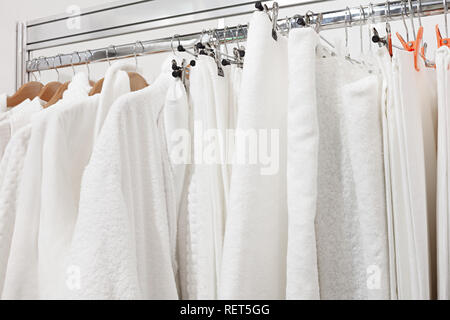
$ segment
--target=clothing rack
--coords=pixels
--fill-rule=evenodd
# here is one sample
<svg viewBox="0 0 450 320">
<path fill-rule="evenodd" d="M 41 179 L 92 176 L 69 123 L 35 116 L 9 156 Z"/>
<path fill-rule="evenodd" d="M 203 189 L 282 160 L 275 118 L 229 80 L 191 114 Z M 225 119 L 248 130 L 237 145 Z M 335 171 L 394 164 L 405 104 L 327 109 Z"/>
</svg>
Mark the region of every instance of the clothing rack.
<svg viewBox="0 0 450 320">
<path fill-rule="evenodd" d="M 186 49 L 191 49 L 208 31 L 182 35 L 147 41 L 138 41 L 134 43 L 95 49 L 30 60 L 29 52 L 42 48 L 54 47 L 58 45 L 78 42 L 140 31 L 155 29 L 173 25 L 198 21 L 186 19 L 186 15 L 176 15 L 163 17 L 168 21 L 175 20 L 167 24 L 160 23 L 155 27 L 148 26 L 149 21 L 137 22 L 131 30 L 126 23 L 119 26 L 110 26 L 109 28 L 58 36 L 54 29 L 56 23 L 64 22 L 71 17 L 56 17 L 46 20 L 39 20 L 28 24 L 31 29 L 25 32 L 26 24 L 18 24 L 18 55 L 17 72 L 24 76 L 18 76 L 17 86 L 21 85 L 30 72 L 42 71 L 52 69 L 135 56 L 172 51 L 180 44 Z M 330 29 L 355 26 L 365 23 L 373 23 L 403 19 L 407 21 L 414 18 L 443 14 L 447 5 L 446 1 L 438 0 L 390 1 L 326 12 L 304 12 L 292 17 L 279 19 L 277 24 L 280 32 L 285 32 L 290 28 L 303 27 L 300 17 L 308 21 L 310 25 L 320 24 L 320 29 Z M 249 13 L 255 10 L 255 2 L 227 1 L 227 5 L 209 9 L 199 8 L 197 15 L 203 15 L 201 20 L 208 20 Z M 240 25 L 213 30 L 209 39 L 221 44 L 238 40 L 245 40 L 247 35 L 247 26 Z M 91 21 L 95 21 L 97 14 L 107 12 L 111 14 L 118 10 L 124 10 L 124 6 L 117 6 L 112 8 L 97 9 L 80 15 L 80 19 L 88 17 Z M 305 6 L 325 1 L 300 1 L 278 0 L 279 8 Z M 45 31 L 49 32 L 51 27 L 52 39 L 34 39 Z M 153 5 L 159 1 L 139 1 L 128 6 L 138 5 Z M 260 1 L 271 9 L 273 1 Z M 25 34 L 34 41 L 27 43 Z M 132 8 L 124 5 L 128 10 Z M 181 17 L 182 21 L 175 21 Z"/>
</svg>

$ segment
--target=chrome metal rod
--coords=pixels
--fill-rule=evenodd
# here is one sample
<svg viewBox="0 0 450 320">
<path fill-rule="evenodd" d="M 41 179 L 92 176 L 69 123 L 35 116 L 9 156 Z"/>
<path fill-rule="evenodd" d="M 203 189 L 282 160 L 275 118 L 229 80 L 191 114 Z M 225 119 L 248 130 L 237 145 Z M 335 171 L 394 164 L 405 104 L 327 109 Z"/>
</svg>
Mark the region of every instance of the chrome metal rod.
<svg viewBox="0 0 450 320">
<path fill-rule="evenodd" d="M 204 34 L 201 32 L 197 33 L 134 43 L 78 52 L 50 57 L 43 57 L 27 61 L 26 68 L 27 72 L 42 71 L 51 69 L 102 61 L 131 57 L 138 55 L 169 52 L 176 48 L 180 43 L 185 49 L 192 49 L 194 46 Z M 354 7 L 347 9 L 312 14 L 308 16 L 310 24 L 320 23 L 321 29 L 332 29 L 344 27 L 346 23 L 353 25 L 359 25 L 360 23 L 389 21 L 401 19 L 403 6 L 402 1 L 391 1 L 370 5 Z M 420 2 L 416 0 L 411 4 L 412 11 L 408 8 L 406 12 L 408 15 L 413 14 L 418 17 L 418 9 L 421 8 L 420 15 L 421 17 L 444 14 L 444 5 L 442 0 L 421 0 Z M 213 40 L 222 43 L 231 42 L 237 39 L 241 40 L 245 40 L 247 35 L 247 26 L 235 26 L 215 30 Z M 291 20 L 281 19 L 277 22 L 281 31 L 286 32 L 289 28 L 286 21 L 290 23 L 292 28 L 303 27 L 296 22 L 295 16 Z"/>
</svg>

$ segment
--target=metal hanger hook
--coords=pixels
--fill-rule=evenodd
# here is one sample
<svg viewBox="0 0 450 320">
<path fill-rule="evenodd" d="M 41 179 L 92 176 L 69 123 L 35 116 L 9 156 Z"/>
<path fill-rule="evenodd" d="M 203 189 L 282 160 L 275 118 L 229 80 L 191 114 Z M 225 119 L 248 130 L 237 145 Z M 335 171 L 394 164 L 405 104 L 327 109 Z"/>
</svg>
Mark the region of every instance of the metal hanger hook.
<svg viewBox="0 0 450 320">
<path fill-rule="evenodd" d="M 314 18 L 314 12 L 310 10 L 308 10 L 305 14 L 305 23 L 309 28 L 311 25 L 312 18 Z"/>
<path fill-rule="evenodd" d="M 402 5 L 401 14 L 402 20 L 406 33 L 407 42 L 409 42 L 409 32 L 405 19 L 406 8 L 406 4 L 405 0 L 401 0 Z"/>
<path fill-rule="evenodd" d="M 171 40 L 171 46 L 172 54 L 173 52 L 174 56 L 177 56 L 173 47 L 173 41 L 175 37 L 179 37 L 178 36 L 177 34 L 174 34 Z"/>
<path fill-rule="evenodd" d="M 448 11 L 447 0 L 443 0 L 444 14 L 444 19 L 446 35 L 446 38 L 448 38 L 448 26 L 447 15 Z"/>
<path fill-rule="evenodd" d="M 348 26 L 351 26 L 351 21 L 352 21 L 350 8 L 347 5 L 345 12 L 345 22 L 344 26 L 345 30 L 345 46 L 348 50 Z"/>
<path fill-rule="evenodd" d="M 360 47 L 361 53 L 362 55 L 364 51 L 363 46 L 364 48 L 363 35 L 363 24 L 365 24 L 366 18 L 365 12 L 363 7 L 364 6 L 360 5 L 360 21 L 361 19 L 360 26 Z"/>
<path fill-rule="evenodd" d="M 91 50 L 88 49 L 85 53 L 86 65 L 86 66 L 88 73 L 88 81 L 90 78 L 90 69 L 89 64 L 90 64 L 89 58 L 90 58 L 92 57 L 92 53 Z M 88 59 L 87 54 L 88 53 L 89 53 L 89 57 Z"/>
<path fill-rule="evenodd" d="M 82 61 L 81 58 L 81 57 L 78 51 L 75 51 L 75 53 L 78 57 L 79 61 L 78 59 L 78 62 L 80 65 Z"/>
<path fill-rule="evenodd" d="M 145 52 L 145 48 L 142 42 L 138 40 L 138 41 L 135 42 L 135 53 L 134 53 L 136 65 L 136 72 L 138 68 L 137 50 L 136 44 L 140 44 L 141 48 L 142 46 L 142 50 L 141 54 L 143 54 Z"/>
<path fill-rule="evenodd" d="M 73 73 L 73 77 L 75 74 L 75 70 L 73 62 L 73 52 L 71 55 L 71 64 L 70 62 Z"/>
<path fill-rule="evenodd" d="M 410 13 L 409 18 L 410 16 L 410 21 L 412 28 L 414 39 L 415 41 L 416 39 L 416 33 L 414 21 L 414 8 L 411 0 L 408 0 L 408 4 Z"/>
<path fill-rule="evenodd" d="M 228 28 L 227 26 L 224 26 L 223 31 L 224 29 L 223 34 L 224 46 L 226 55 L 228 55 L 227 40 L 226 35 Z"/>
<path fill-rule="evenodd" d="M 385 22 L 389 22 L 388 21 L 391 17 L 390 3 L 389 0 L 386 0 L 385 5 Z"/>
<path fill-rule="evenodd" d="M 56 71 L 57 75 L 57 80 L 59 83 L 60 76 L 59 71 L 55 66 L 55 56 L 53 59 L 53 69 Z M 46 57 L 45 59 L 49 68 L 50 68 L 49 58 Z"/>
<path fill-rule="evenodd" d="M 115 44 L 114 46 L 113 44 L 112 47 L 114 51 L 114 58 L 116 58 L 117 60 L 118 54 L 116 48 Z"/>
<path fill-rule="evenodd" d="M 34 65 L 39 72 L 38 60 L 35 58 L 33 58 L 32 61 L 32 65 Z M 36 78 L 35 72 L 32 72 L 33 78 L 34 76 L 35 81 L 38 81 L 37 76 Z"/>
<path fill-rule="evenodd" d="M 423 12 L 422 9 L 422 2 L 421 0 L 417 0 L 417 10 L 418 16 L 419 26 L 423 26 L 422 25 L 421 17 Z"/>
<path fill-rule="evenodd" d="M 109 48 L 105 48 L 105 53 L 107 61 L 109 65 L 110 67 L 111 65 L 111 63 L 109 57 Z"/>
</svg>

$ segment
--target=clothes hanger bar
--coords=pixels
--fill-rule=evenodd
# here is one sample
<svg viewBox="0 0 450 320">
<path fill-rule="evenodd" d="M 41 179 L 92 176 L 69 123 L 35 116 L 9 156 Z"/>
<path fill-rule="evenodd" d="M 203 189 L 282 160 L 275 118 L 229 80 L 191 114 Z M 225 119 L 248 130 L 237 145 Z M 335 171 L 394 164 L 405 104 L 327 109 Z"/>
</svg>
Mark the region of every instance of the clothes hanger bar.
<svg viewBox="0 0 450 320">
<path fill-rule="evenodd" d="M 148 54 L 152 54 L 172 51 L 172 47 L 175 41 L 177 46 L 179 42 L 185 49 L 192 49 L 202 36 L 207 34 L 207 32 L 196 33 L 147 41 L 141 41 L 142 45 L 137 48 L 135 43 L 122 45 L 112 46 L 107 48 L 93 49 L 79 52 L 78 55 L 74 54 L 64 54 L 52 57 L 44 57 L 26 62 L 26 68 L 27 72 L 33 72 L 38 70 L 42 71 L 74 65 L 79 65 L 88 63 L 106 61 L 108 56 L 110 60 L 134 57 L 136 51 L 138 55 Z M 387 20 L 397 20 L 401 19 L 403 6 L 402 1 L 390 1 L 389 9 L 387 9 L 386 2 L 371 5 L 352 7 L 352 8 L 319 13 L 319 12 L 309 15 L 309 22 L 313 25 L 320 21 L 320 29 L 332 29 L 345 27 L 346 21 L 352 21 L 352 25 L 357 25 L 362 22 L 383 22 Z M 213 38 L 208 38 L 222 43 L 232 42 L 236 40 L 245 40 L 247 36 L 247 26 L 235 26 L 222 29 L 217 29 Z M 421 12 L 421 17 L 444 14 L 444 6 L 442 0 L 422 0 L 420 4 Z M 292 28 L 304 27 L 297 20 L 299 14 L 290 19 L 282 18 L 278 20 L 278 26 L 280 31 L 285 32 Z M 412 9 L 416 15 L 419 7 L 419 1 L 412 1 Z M 411 14 L 410 9 L 407 9 L 407 15 Z M 318 18 L 320 14 L 322 18 Z"/>
</svg>

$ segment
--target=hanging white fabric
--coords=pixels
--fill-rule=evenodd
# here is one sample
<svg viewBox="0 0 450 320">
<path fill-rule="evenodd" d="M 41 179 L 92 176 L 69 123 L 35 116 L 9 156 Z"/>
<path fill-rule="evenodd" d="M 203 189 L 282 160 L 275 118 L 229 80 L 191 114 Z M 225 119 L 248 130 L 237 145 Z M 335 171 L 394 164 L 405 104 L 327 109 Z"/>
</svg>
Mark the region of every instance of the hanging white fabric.
<svg viewBox="0 0 450 320">
<path fill-rule="evenodd" d="M 433 70 L 425 67 L 423 61 L 419 59 L 420 69 L 418 73 L 413 67 L 413 53 L 399 50 L 394 52 L 393 63 L 396 132 L 398 144 L 396 152 L 398 153 L 400 162 L 397 168 L 401 185 L 397 187 L 404 192 L 403 197 L 403 211 L 394 210 L 394 223 L 395 227 L 397 252 L 400 256 L 397 259 L 397 265 L 398 295 L 399 299 L 429 299 L 435 297 L 436 254 L 435 250 L 436 210 L 436 113 L 437 109 L 435 75 Z"/>
<path fill-rule="evenodd" d="M 272 160 L 278 165 L 274 168 L 270 168 L 270 163 L 243 164 L 234 162 L 232 172 L 222 268 L 219 290 L 219 299 L 284 299 L 286 295 L 287 208 L 286 181 L 286 150 L 287 82 L 288 69 L 287 60 L 287 39 L 279 35 L 277 42 L 272 37 L 272 25 L 265 12 L 255 12 L 251 20 L 246 47 L 245 63 L 243 73 L 236 134 L 240 132 L 265 136 L 264 148 L 270 143 L 269 149 L 273 156 Z M 245 155 L 236 150 L 235 157 L 245 159 Z M 253 145 L 250 152 L 262 151 Z"/>
<path fill-rule="evenodd" d="M 450 137 L 449 132 L 450 114 L 449 110 L 450 104 L 449 96 L 450 84 L 450 73 L 448 69 L 450 62 L 450 50 L 446 45 L 437 50 L 436 55 L 436 67 L 438 102 L 438 143 L 437 150 L 438 154 L 437 161 L 437 198 L 436 221 L 437 228 L 436 232 L 437 240 L 437 279 L 438 299 L 445 300 L 449 300 L 450 288 L 450 278 L 449 274 L 450 270 L 450 247 L 449 234 L 450 230 L 449 207 L 449 159 Z"/>
</svg>

